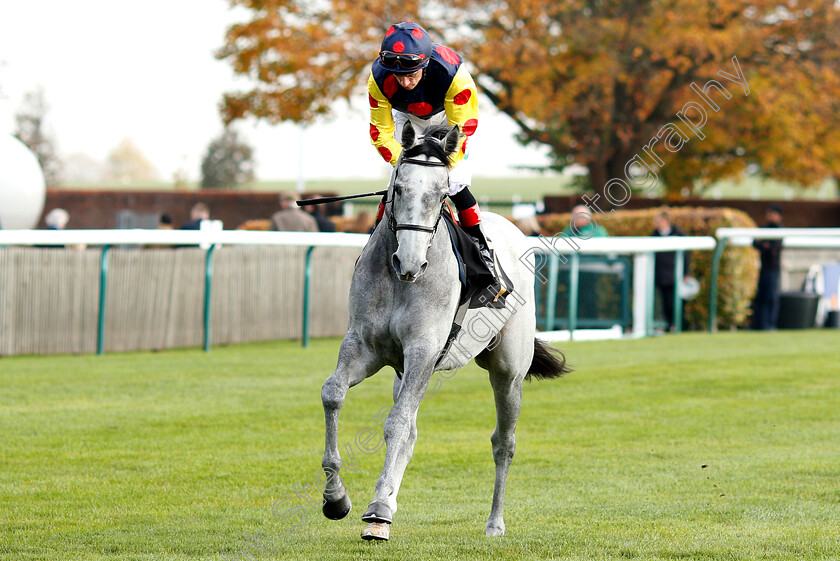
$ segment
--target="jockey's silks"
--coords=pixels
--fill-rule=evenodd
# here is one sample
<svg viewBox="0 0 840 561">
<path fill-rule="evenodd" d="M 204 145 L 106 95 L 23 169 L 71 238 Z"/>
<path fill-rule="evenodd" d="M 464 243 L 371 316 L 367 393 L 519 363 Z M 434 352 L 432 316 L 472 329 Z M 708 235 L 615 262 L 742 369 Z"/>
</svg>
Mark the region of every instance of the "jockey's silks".
<svg viewBox="0 0 840 561">
<path fill-rule="evenodd" d="M 465 135 L 459 142 L 458 150 L 453 156 L 453 165 L 457 165 L 463 158 L 468 137 L 475 132 L 478 122 L 478 103 L 475 83 L 463 64 L 462 58 L 453 50 L 441 45 L 433 45 L 431 59 L 419 84 L 413 90 L 406 90 L 399 85 L 395 76 L 382 66 L 378 58 L 372 65 L 368 83 L 369 102 L 371 109 L 370 136 L 374 145 L 385 160 L 394 166 L 403 148 L 394 136 L 395 127 L 392 113 L 393 109 L 425 119 L 444 111 L 449 125 L 457 125 Z"/>
</svg>

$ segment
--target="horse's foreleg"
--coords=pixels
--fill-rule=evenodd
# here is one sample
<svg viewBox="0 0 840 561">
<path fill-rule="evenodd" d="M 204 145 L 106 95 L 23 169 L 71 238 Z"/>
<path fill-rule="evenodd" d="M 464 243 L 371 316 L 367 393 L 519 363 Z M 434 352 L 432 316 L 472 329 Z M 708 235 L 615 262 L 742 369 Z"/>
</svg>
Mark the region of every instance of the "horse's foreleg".
<svg viewBox="0 0 840 561">
<path fill-rule="evenodd" d="M 499 536 L 505 534 L 505 526 L 503 518 L 503 507 L 506 481 L 510 465 L 514 456 L 516 443 L 515 434 L 516 423 L 521 409 L 522 389 L 522 378 L 516 375 L 512 378 L 506 377 L 499 379 L 499 372 L 491 372 L 490 380 L 493 387 L 496 407 L 497 419 L 496 427 L 491 436 L 491 442 L 496 469 L 492 507 L 490 515 L 486 525 L 485 532 L 488 536 Z"/>
<path fill-rule="evenodd" d="M 386 453 L 382 472 L 377 481 L 375 498 L 361 519 L 367 522 L 391 523 L 393 516 L 397 509 L 397 496 L 405 470 L 413 455 L 413 449 L 417 439 L 416 418 L 420 403 L 425 392 L 432 374 L 435 355 L 432 351 L 418 350 L 412 351 L 406 350 L 405 371 L 402 375 L 401 385 L 399 392 L 395 392 L 397 399 L 383 426 L 383 433 L 386 443 Z"/>
<path fill-rule="evenodd" d="M 323 512 L 326 517 L 332 519 L 340 519 L 347 515 L 351 508 L 351 502 L 339 475 L 341 463 L 338 441 L 338 419 L 340 410 L 343 405 L 347 390 L 377 371 L 379 366 L 366 351 L 358 340 L 348 335 L 342 343 L 337 366 L 335 370 L 323 384 L 321 394 L 325 415 L 325 450 L 322 465 L 327 478 L 323 495 L 324 499 Z"/>
</svg>

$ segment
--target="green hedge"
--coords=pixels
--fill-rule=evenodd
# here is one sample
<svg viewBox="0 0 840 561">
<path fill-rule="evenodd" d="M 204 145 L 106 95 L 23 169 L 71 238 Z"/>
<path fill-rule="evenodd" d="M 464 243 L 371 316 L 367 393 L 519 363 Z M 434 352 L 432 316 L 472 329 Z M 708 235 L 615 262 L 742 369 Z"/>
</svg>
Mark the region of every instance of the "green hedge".
<svg viewBox="0 0 840 561">
<path fill-rule="evenodd" d="M 756 289 L 759 265 L 756 251 L 748 247 L 733 248 L 729 246 L 722 255 L 718 295 L 718 326 L 722 329 L 744 326 L 750 317 L 750 305 Z M 717 229 L 723 227 L 756 227 L 754 221 L 744 212 L 728 208 L 667 207 L 673 223 L 690 236 L 713 236 Z M 712 251 L 696 251 L 692 253 L 690 274 L 701 282 L 701 292 L 696 298 L 686 303 L 686 321 L 690 329 L 706 329 L 708 322 L 708 309 Z M 612 236 L 649 236 L 654 229 L 653 216 L 665 207 L 640 210 L 618 210 L 609 221 L 595 216 Z M 539 215 L 538 220 L 546 236 L 554 235 L 568 226 L 571 214 L 565 213 Z"/>
</svg>

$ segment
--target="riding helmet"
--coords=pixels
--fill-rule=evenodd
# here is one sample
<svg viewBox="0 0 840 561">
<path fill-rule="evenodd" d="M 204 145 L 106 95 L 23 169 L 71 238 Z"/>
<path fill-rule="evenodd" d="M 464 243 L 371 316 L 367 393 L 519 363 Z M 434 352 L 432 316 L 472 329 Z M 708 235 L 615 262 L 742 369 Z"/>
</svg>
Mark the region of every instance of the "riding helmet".
<svg viewBox="0 0 840 561">
<path fill-rule="evenodd" d="M 432 52 L 432 43 L 429 35 L 424 28 L 414 22 L 402 22 L 391 26 L 387 31 L 381 45 L 379 61 L 383 68 L 397 74 L 408 74 L 424 68 L 428 65 Z"/>
</svg>

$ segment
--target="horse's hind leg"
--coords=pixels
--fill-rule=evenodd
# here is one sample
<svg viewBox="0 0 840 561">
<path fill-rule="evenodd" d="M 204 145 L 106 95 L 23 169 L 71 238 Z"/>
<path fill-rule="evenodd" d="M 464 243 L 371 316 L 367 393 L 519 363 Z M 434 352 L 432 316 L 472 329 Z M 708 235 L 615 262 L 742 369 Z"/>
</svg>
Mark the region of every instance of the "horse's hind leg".
<svg viewBox="0 0 840 561">
<path fill-rule="evenodd" d="M 347 390 L 375 373 L 381 366 L 377 359 L 369 352 L 354 334 L 348 334 L 342 343 L 336 369 L 323 384 L 321 393 L 325 416 L 326 431 L 325 436 L 325 451 L 322 464 L 327 479 L 323 495 L 324 497 L 323 512 L 326 517 L 335 520 L 345 517 L 351 509 L 350 499 L 339 476 L 341 461 L 338 443 L 338 419 L 340 410 L 343 405 Z"/>
<path fill-rule="evenodd" d="M 496 467 L 493 499 L 491 512 L 484 532 L 489 536 L 497 536 L 505 534 L 505 526 L 503 518 L 503 507 L 506 481 L 510 465 L 513 459 L 516 445 L 515 430 L 517 420 L 521 409 L 522 389 L 522 377 L 506 378 L 502 376 L 497 377 L 491 372 L 491 383 L 493 387 L 496 407 L 497 421 L 496 427 L 491 436 L 492 451 Z"/>
<path fill-rule="evenodd" d="M 494 391 L 497 419 L 496 427 L 491 436 L 492 450 L 496 468 L 493 499 L 490 515 L 484 532 L 489 536 L 499 536 L 505 534 L 505 526 L 503 516 L 503 507 L 506 481 L 510 465 L 514 457 L 516 441 L 515 436 L 516 423 L 521 409 L 523 379 L 531 362 L 533 350 L 532 336 L 525 343 L 521 335 L 522 330 L 513 329 L 509 323 L 502 332 L 501 343 L 491 351 L 487 351 L 476 358 L 480 367 L 489 369 L 491 385 Z"/>
</svg>

